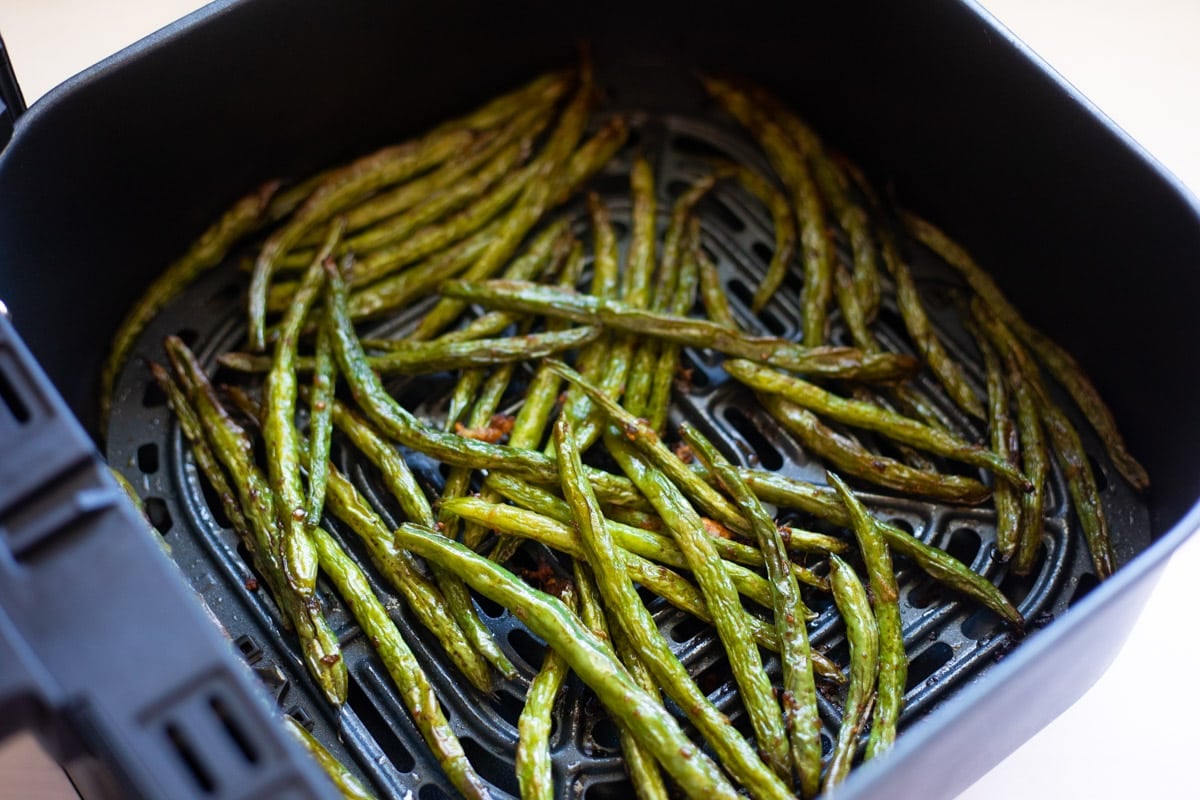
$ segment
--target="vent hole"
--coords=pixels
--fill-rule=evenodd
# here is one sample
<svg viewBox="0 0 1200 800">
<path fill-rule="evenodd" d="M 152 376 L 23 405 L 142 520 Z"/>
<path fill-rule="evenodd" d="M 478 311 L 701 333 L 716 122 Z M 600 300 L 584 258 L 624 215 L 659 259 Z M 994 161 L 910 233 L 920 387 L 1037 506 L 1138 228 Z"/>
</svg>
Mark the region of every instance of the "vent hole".
<svg viewBox="0 0 1200 800">
<path fill-rule="evenodd" d="M 678 643 L 684 643 L 689 641 L 708 630 L 710 625 L 697 618 L 689 615 L 671 627 L 669 634 L 671 639 Z"/>
<path fill-rule="evenodd" d="M 908 691 L 925 681 L 939 669 L 950 661 L 953 655 L 953 650 L 947 643 L 939 641 L 928 647 L 917 656 L 911 660 L 908 670 L 906 689 Z"/>
<path fill-rule="evenodd" d="M 511 725 L 515 730 L 525 704 L 524 699 L 516 697 L 505 691 L 500 691 L 491 696 L 490 701 L 493 708 L 499 716 Z"/>
<path fill-rule="evenodd" d="M 452 796 L 448 794 L 441 788 L 435 784 L 425 784 L 418 792 L 418 796 L 419 800 L 453 800 Z"/>
<path fill-rule="evenodd" d="M 597 176 L 587 183 L 589 187 L 603 197 L 608 196 L 627 196 L 631 188 L 628 177 L 625 173 L 606 173 Z"/>
<path fill-rule="evenodd" d="M 969 528 L 959 528 L 953 531 L 944 549 L 948 553 L 964 564 L 968 565 L 972 564 L 982 545 L 982 539 L 977 532 Z"/>
<path fill-rule="evenodd" d="M 599 748 L 615 752 L 620 746 L 620 736 L 618 728 L 610 718 L 601 717 L 592 728 L 591 737 L 593 744 Z"/>
<path fill-rule="evenodd" d="M 139 447 L 136 454 L 138 467 L 144 474 L 153 474 L 157 472 L 159 467 L 159 454 L 157 445 L 154 443 L 148 443 Z"/>
<path fill-rule="evenodd" d="M 218 718 L 229 737 L 243 756 L 248 764 L 257 764 L 260 756 L 238 723 L 230 713 L 223 700 L 215 696 L 210 699 L 210 706 Z"/>
<path fill-rule="evenodd" d="M 234 640 L 235 646 L 249 664 L 254 664 L 263 658 L 263 651 L 254 639 L 248 635 L 245 634 Z"/>
<path fill-rule="evenodd" d="M 727 407 L 724 412 L 725 418 L 751 448 L 758 464 L 766 469 L 774 471 L 782 467 L 783 459 L 779 452 L 746 414 L 736 407 Z"/>
<path fill-rule="evenodd" d="M 760 241 L 756 241 L 751 246 L 751 250 L 760 260 L 761 264 L 765 269 L 770 263 L 774 255 L 774 250 L 772 246 Z"/>
<path fill-rule="evenodd" d="M 205 794 L 212 794 L 217 786 L 211 776 L 180 729 L 175 724 L 167 724 L 165 732 L 170 743 L 183 762 L 199 790 Z"/>
<path fill-rule="evenodd" d="M 311 733 L 315 724 L 313 719 L 306 710 L 298 706 L 291 706 L 285 713 L 292 718 L 303 727 Z"/>
<path fill-rule="evenodd" d="M 977 641 L 988 639 L 998 631 L 1001 626 L 1001 620 L 995 613 L 988 609 L 979 609 L 964 621 L 961 627 L 962 633 L 966 636 Z"/>
<path fill-rule="evenodd" d="M 584 797 L 588 800 L 627 800 L 635 795 L 631 783 L 627 781 L 609 781 L 600 783 L 591 783 L 584 792 Z"/>
<path fill-rule="evenodd" d="M 915 608 L 924 609 L 940 602 L 943 596 L 940 583 L 931 579 L 923 581 L 908 593 L 908 603 Z"/>
<path fill-rule="evenodd" d="M 166 405 L 167 399 L 165 394 L 156 382 L 152 381 L 146 384 L 141 401 L 144 408 L 156 408 Z"/>
<path fill-rule="evenodd" d="M 177 331 L 175 335 L 191 350 L 198 339 L 198 332 L 189 328 L 185 328 Z"/>
<path fill-rule="evenodd" d="M 706 141 L 687 135 L 681 135 L 674 138 L 672 143 L 675 150 L 685 155 L 696 156 L 706 160 L 714 157 L 726 158 L 727 154 L 721 149 Z"/>
<path fill-rule="evenodd" d="M 397 733 L 393 726 L 383 715 L 381 709 L 391 706 L 384 704 L 382 695 L 378 694 L 376 687 L 385 680 L 374 675 L 372 670 L 371 692 L 365 692 L 359 681 L 350 681 L 347 704 L 359 718 L 371 736 L 378 744 L 395 769 L 401 772 L 410 772 L 416 767 L 416 761 L 405 745 L 404 741 Z"/>
<path fill-rule="evenodd" d="M 166 504 L 163 499 L 155 497 L 149 497 L 144 500 L 143 506 L 147 517 L 151 523 L 160 533 L 165 535 L 173 526 L 173 521 Z"/>
<path fill-rule="evenodd" d="M 517 655 L 536 671 L 540 669 L 545 653 L 545 649 L 542 643 L 538 641 L 530 634 L 524 630 L 516 628 L 508 632 L 508 641 Z"/>
<path fill-rule="evenodd" d="M 907 519 L 902 517 L 896 517 L 889 520 L 890 524 L 911 535 L 915 534 L 915 529 L 911 522 Z"/>
<path fill-rule="evenodd" d="M 715 217 L 723 226 L 735 233 L 745 230 L 746 224 L 742 217 L 736 213 L 720 200 L 710 195 L 697 204 L 697 214 L 702 219 Z"/>
<path fill-rule="evenodd" d="M 473 739 L 465 737 L 460 737 L 463 750 L 469 762 L 481 777 L 502 791 L 514 796 L 518 796 L 520 788 L 512 764 L 497 756 L 492 750 L 481 745 Z"/>
<path fill-rule="evenodd" d="M 506 614 L 506 609 L 501 605 L 488 598 L 478 595 L 473 595 L 476 604 L 483 613 L 490 618 L 494 619 L 498 619 L 502 617 Z"/>
<path fill-rule="evenodd" d="M 28 407 L 18 393 L 5 372 L 0 369 L 0 402 L 9 409 L 10 414 L 18 424 L 24 424 L 28 422 L 31 415 Z"/>
<path fill-rule="evenodd" d="M 206 478 L 200 481 L 201 491 L 204 501 L 217 525 L 226 529 L 232 528 L 232 524 L 226 513 L 224 504 L 211 484 Z"/>
<path fill-rule="evenodd" d="M 780 336 L 786 333 L 787 329 L 781 320 L 771 311 L 764 309 L 756 315 L 762 322 L 770 334 Z M 730 281 L 728 285 L 731 293 L 737 297 L 748 309 L 751 305 L 753 300 L 753 292 L 742 282 L 736 279 Z"/>
<path fill-rule="evenodd" d="M 1072 607 L 1090 593 L 1099 583 L 1095 575 L 1090 573 L 1085 573 L 1079 577 L 1076 587 L 1069 601 L 1068 606 Z"/>
<path fill-rule="evenodd" d="M 822 732 L 820 735 L 821 750 L 823 759 L 829 757 L 833 751 L 833 742 L 830 736 Z"/>
<path fill-rule="evenodd" d="M 1019 575 L 1010 570 L 1000 584 L 1000 589 L 1015 607 L 1019 607 L 1032 590 L 1041 571 L 1041 560 L 1045 553 L 1039 549 L 1039 559 L 1028 575 Z"/>
</svg>

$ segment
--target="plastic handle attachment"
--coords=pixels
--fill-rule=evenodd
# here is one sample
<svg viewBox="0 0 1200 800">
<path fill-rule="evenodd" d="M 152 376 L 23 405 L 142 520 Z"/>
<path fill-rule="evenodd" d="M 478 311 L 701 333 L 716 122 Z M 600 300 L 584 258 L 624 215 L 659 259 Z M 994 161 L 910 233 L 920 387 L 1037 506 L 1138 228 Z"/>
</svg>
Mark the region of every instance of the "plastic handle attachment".
<svg viewBox="0 0 1200 800">
<path fill-rule="evenodd" d="M 4 316 L 0 316 L 0 738 L 18 728 L 32 727 L 60 761 L 88 760 L 95 765 L 97 791 L 85 791 L 88 797 L 236 800 L 264 797 L 306 800 L 335 797 L 332 786 L 287 734 L 259 683 L 210 620 L 135 508 L 123 494 L 87 436 Z"/>
</svg>

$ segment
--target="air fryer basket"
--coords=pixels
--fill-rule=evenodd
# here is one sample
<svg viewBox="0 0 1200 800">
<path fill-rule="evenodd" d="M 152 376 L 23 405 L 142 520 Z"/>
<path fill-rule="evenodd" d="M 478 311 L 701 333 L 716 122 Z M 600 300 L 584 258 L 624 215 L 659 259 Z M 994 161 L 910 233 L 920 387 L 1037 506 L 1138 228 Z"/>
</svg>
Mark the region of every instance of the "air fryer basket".
<svg viewBox="0 0 1200 800">
<path fill-rule="evenodd" d="M 118 316 L 145 283 L 230 198 L 262 178 L 299 173 L 408 134 L 545 68 L 570 62 L 578 39 L 591 40 L 609 109 L 637 110 L 635 140 L 595 183 L 625 222 L 629 155 L 638 150 L 654 161 L 662 203 L 698 172 L 700 158 L 714 151 L 759 159 L 735 127 L 706 103 L 690 71 L 697 67 L 735 72 L 770 86 L 905 202 L 941 223 L 974 251 L 1027 316 L 1075 353 L 1094 376 L 1156 484 L 1149 498 L 1138 498 L 1104 460 L 1097 458 L 1120 565 L 1136 559 L 1196 501 L 1191 459 L 1200 431 L 1184 411 L 1198 399 L 1196 385 L 1178 385 L 1173 365 L 1187 347 L 1166 332 L 1200 290 L 1188 263 L 1200 249 L 1196 213 L 1114 133 L 966 6 L 795 9 L 768 3 L 730 9 L 668 4 L 553 9 L 535 4 L 398 9 L 366 2 L 341 9 L 263 0 L 210 8 L 163 44 L 136 52 L 35 110 L 0 167 L 0 239 L 8 250 L 0 285 L 26 337 L 83 420 L 94 419 L 93 377 Z M 337 720 L 325 710 L 261 593 L 253 591 L 236 539 L 207 499 L 186 448 L 139 360 L 159 356 L 162 335 L 181 332 L 205 359 L 242 338 L 242 278 L 231 259 L 167 309 L 146 332 L 120 382 L 107 444 L 109 459 L 140 487 L 179 564 L 280 703 L 386 795 L 432 797 L 449 792 L 377 661 L 329 590 L 322 593 L 332 625 L 341 634 L 352 679 L 350 702 Z M 1155 562 L 1143 555 L 1064 618 L 1011 652 L 1013 635 L 979 607 L 942 594 L 910 569 L 901 578 L 906 637 L 911 662 L 905 733 L 892 757 L 863 769 L 845 787 L 847 797 L 933 782 L 935 796 L 953 793 L 1083 690 L 1124 635 L 1118 622 L 1137 608 Z M 1057 620 L 1095 585 L 1056 471 L 1051 482 L 1046 557 L 1030 580 L 1012 580 L 992 557 L 992 513 L 872 495 L 873 509 L 960 557 L 1001 585 L 1035 627 Z M 510 764 L 521 697 L 541 655 L 538 643 L 504 611 L 482 602 L 483 614 L 524 677 L 487 698 L 462 685 L 397 602 L 395 617 L 427 665 L 472 762 L 501 791 L 516 792 Z M 740 397 L 706 353 L 687 351 L 696 378 L 674 406 L 673 420 L 695 422 L 732 453 L 801 478 L 821 480 L 821 468 Z M 736 187 L 723 187 L 701 208 L 705 240 L 745 326 L 793 336 L 799 318 L 791 285 L 757 317 L 745 302 L 763 271 L 771 225 Z M 613 731 L 582 687 L 573 684 L 559 701 L 553 742 L 560 795 L 627 796 Z M 714 697 L 737 722 L 741 716 L 713 641 L 668 607 L 651 607 L 693 673 L 706 673 Z M 914 247 L 914 268 L 940 328 L 968 361 L 970 349 L 948 297 L 955 277 L 929 254 Z M 940 773 L 920 777 L 920 762 L 961 740 L 991 707 L 990 740 Z M 435 418 L 443 398 L 435 382 L 393 387 Z M 837 657 L 840 629 L 827 609 L 812 631 L 815 644 Z M 1044 677 L 1027 710 L 1004 710 L 1002 700 L 1033 674 Z M 918 385 L 963 431 L 971 428 L 929 381 Z M 882 332 L 897 343 L 905 340 L 893 308 L 884 308 Z M 375 484 L 371 471 L 342 453 L 343 466 L 366 487 Z M 1179 420 L 1170 438 L 1151 435 L 1162 416 Z M 83 335 L 64 341 L 65 308 Z M 825 698 L 821 713 L 835 724 L 838 705 Z M 1063 644 L 1093 631 L 1071 652 Z"/>
</svg>

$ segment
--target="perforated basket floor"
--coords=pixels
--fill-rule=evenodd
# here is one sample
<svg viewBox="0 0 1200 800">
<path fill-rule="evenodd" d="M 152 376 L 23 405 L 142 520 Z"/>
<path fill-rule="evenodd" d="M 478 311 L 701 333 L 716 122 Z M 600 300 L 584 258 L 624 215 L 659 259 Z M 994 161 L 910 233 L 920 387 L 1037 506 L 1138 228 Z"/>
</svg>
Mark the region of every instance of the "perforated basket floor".
<svg viewBox="0 0 1200 800">
<path fill-rule="evenodd" d="M 234 260 L 199 280 L 146 330 L 120 380 L 109 432 L 108 458 L 142 493 L 153 521 L 167 541 L 181 570 L 284 709 L 310 726 L 317 737 L 384 797 L 431 799 L 454 794 L 429 755 L 380 662 L 328 584 L 319 584 L 319 596 L 342 644 L 351 680 L 348 703 L 337 717 L 322 703 L 265 592 L 258 590 L 243 549 L 201 479 L 167 407 L 142 364 L 146 358 L 162 360 L 161 339 L 171 333 L 182 335 L 211 367 L 217 354 L 243 342 L 245 277 Z M 994 556 L 994 521 L 991 507 L 955 507 L 877 494 L 864 495 L 876 514 L 943 548 L 998 584 L 1036 628 L 1052 621 L 1096 583 L 1067 503 L 1061 474 L 1056 467 L 1050 480 L 1043 559 L 1029 578 L 1012 577 Z M 376 590 L 425 666 L 472 763 L 500 797 L 518 792 L 512 765 L 522 698 L 543 654 L 541 643 L 505 611 L 480 598 L 478 608 L 522 676 L 484 697 L 458 678 L 434 641 L 412 622 L 401 600 L 377 579 Z M 943 591 L 901 559 L 897 562 L 910 674 L 903 722 L 927 713 L 956 689 L 978 679 L 1016 643 L 992 613 Z M 683 356 L 693 371 L 689 387 L 676 389 L 671 428 L 687 419 L 740 461 L 821 484 L 825 469 L 764 413 L 745 389 L 727 380 L 714 353 L 688 349 Z M 663 220 L 675 195 L 707 169 L 703 159 L 714 153 L 766 167 L 756 150 L 731 123 L 700 108 L 691 116 L 636 114 L 632 142 L 592 185 L 609 204 L 623 241 L 629 230 L 628 170 L 633 153 L 641 151 L 655 164 Z M 750 331 L 799 338 L 799 275 L 793 273 L 760 315 L 751 314 L 748 302 L 770 259 L 773 229 L 764 209 L 736 185 L 723 182 L 699 207 L 705 247 L 717 264 L 739 322 Z M 630 798 L 614 728 L 589 692 L 572 678 L 559 698 L 552 741 L 556 787 L 562 799 Z M 710 696 L 743 731 L 748 727 L 719 646 L 707 627 L 648 595 L 649 607 L 679 656 Z M 1112 528 L 1118 565 L 1126 562 L 1150 543 L 1147 510 L 1102 456 L 1103 450 L 1082 420 L 1078 427 L 1091 454 Z M 951 272 L 925 251 L 911 247 L 913 269 L 930 315 L 982 394 L 982 374 L 950 296 L 959 283 Z M 390 388 L 410 408 L 431 421 L 443 416 L 452 378 L 442 375 L 397 382 Z M 806 600 L 821 614 L 810 629 L 814 645 L 842 664 L 847 659 L 841 627 L 828 597 L 811 591 Z M 335 458 L 392 522 L 397 519 L 369 464 L 358 463 L 348 448 L 336 448 Z M 927 374 L 914 383 L 960 434 L 978 440 L 984 431 L 956 410 Z M 890 349 L 909 349 L 894 302 L 886 300 L 876 327 Z M 836 730 L 841 698 L 837 689 L 827 687 L 819 702 L 828 730 Z M 434 463 L 409 453 L 421 480 L 435 492 L 443 477 Z M 333 521 L 329 527 L 374 578 L 375 574 L 351 535 Z M 420 317 L 428 304 L 422 304 L 379 327 L 399 331 Z M 515 561 L 530 567 L 550 553 L 528 544 Z M 585 214 L 579 201 L 565 209 L 583 235 Z M 509 410 L 517 406 L 528 371 L 510 388 Z M 780 509 L 780 519 L 820 528 L 814 520 Z M 844 331 L 834 316 L 832 340 L 844 342 Z M 772 655 L 767 668 L 778 677 L 778 662 Z"/>
</svg>

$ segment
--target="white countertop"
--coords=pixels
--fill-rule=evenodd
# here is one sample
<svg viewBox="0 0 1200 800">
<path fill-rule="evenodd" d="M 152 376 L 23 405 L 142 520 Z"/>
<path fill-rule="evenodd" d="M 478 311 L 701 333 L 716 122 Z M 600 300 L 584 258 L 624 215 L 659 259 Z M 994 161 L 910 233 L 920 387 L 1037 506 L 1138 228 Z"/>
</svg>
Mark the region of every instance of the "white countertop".
<svg viewBox="0 0 1200 800">
<path fill-rule="evenodd" d="M 1193 539 L 1172 560 L 1123 652 L 1102 679 L 1075 705 L 962 795 L 961 800 L 1005 800 L 1015 794 L 1028 800 L 1077 796 L 1103 799 L 1146 796 L 1167 798 L 1200 796 L 1190 759 L 1200 757 L 1200 694 L 1195 677 L 1200 651 L 1195 601 L 1188 588 L 1200 573 L 1200 545 Z M 984 5 L 1199 195 L 1200 185 L 1200 2 L 1189 0 L 988 0 Z M 29 103 L 65 78 L 202 4 L 193 0 L 0 0 L 0 28 Z M 0 746 L 0 799 L 60 800 L 75 797 L 68 784 L 25 737 Z"/>
</svg>

